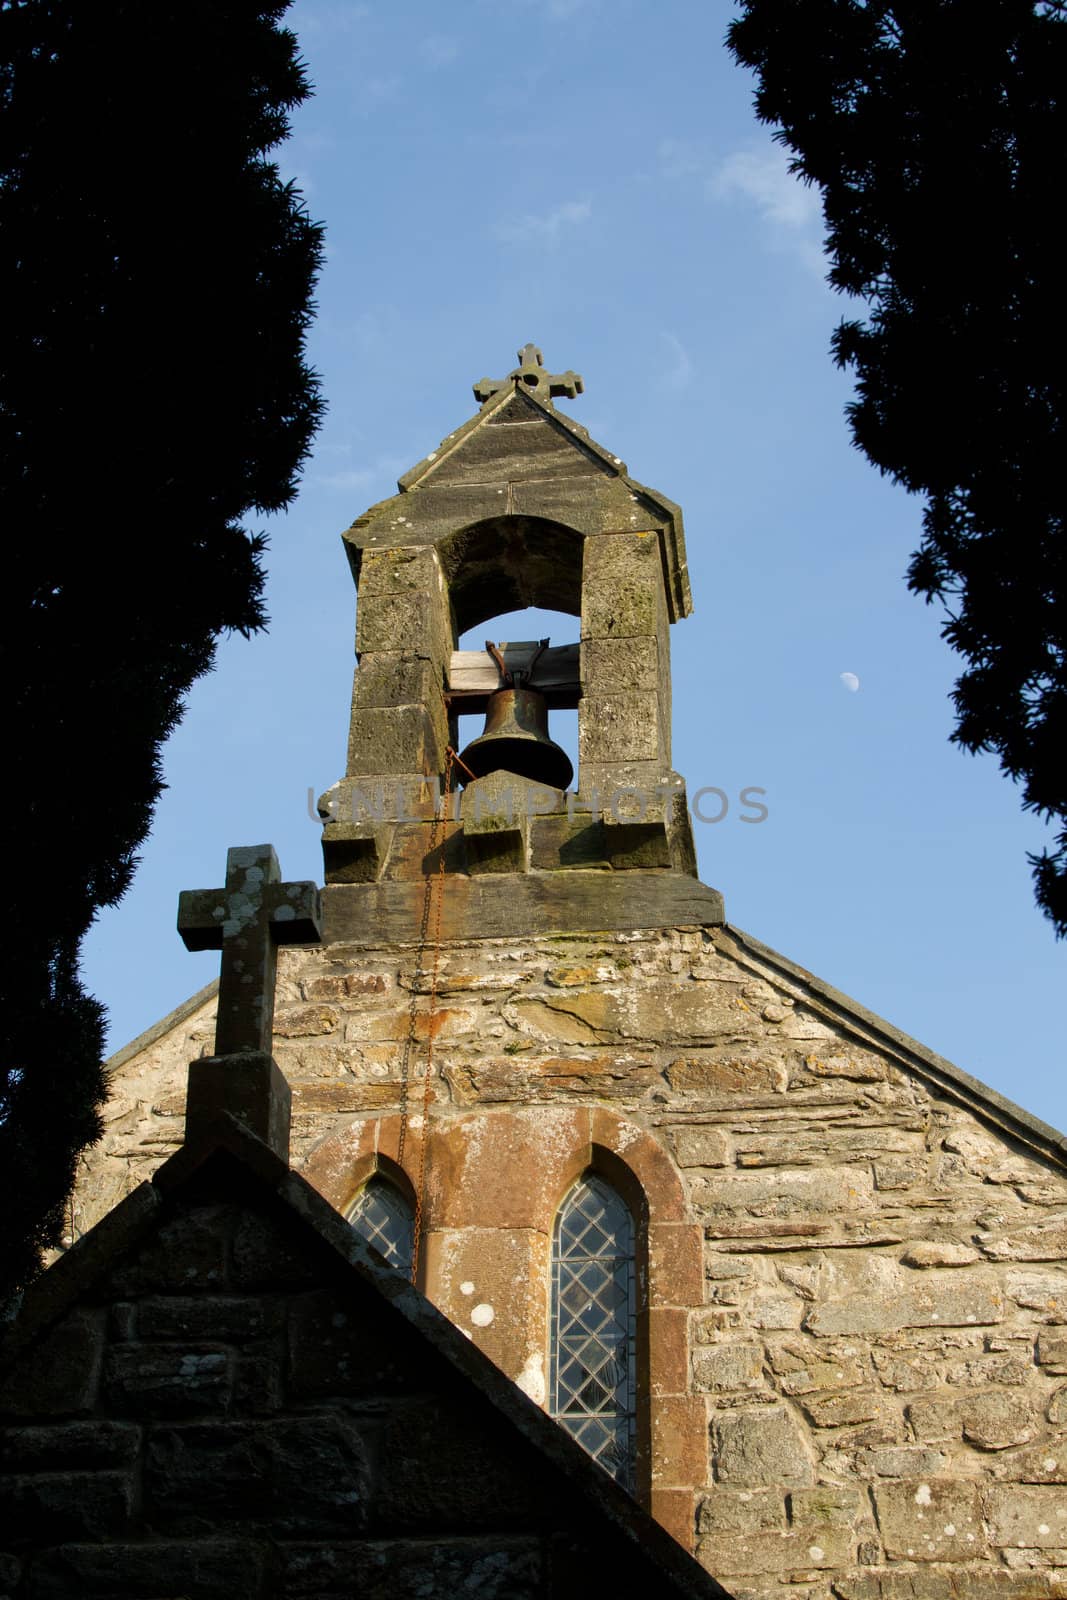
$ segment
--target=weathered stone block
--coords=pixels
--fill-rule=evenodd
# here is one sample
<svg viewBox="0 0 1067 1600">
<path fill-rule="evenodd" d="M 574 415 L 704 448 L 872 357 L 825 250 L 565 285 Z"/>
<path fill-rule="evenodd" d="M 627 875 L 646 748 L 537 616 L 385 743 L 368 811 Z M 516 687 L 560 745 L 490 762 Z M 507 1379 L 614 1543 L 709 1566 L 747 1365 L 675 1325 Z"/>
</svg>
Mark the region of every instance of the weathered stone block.
<svg viewBox="0 0 1067 1600">
<path fill-rule="evenodd" d="M 413 594 L 436 593 L 440 587 L 440 570 L 439 561 L 433 547 L 401 546 L 393 548 L 364 550 L 361 557 L 358 586 L 359 599 L 362 603 L 371 596 L 405 593 Z"/>
<path fill-rule="evenodd" d="M 698 1225 L 686 1223 L 654 1223 L 648 1228 L 651 1287 L 650 1301 L 655 1306 L 671 1304 L 687 1306 L 702 1303 L 704 1296 L 703 1232 Z"/>
<path fill-rule="evenodd" d="M 1053 1575 L 1042 1573 L 1017 1574 L 995 1569 L 986 1561 L 971 1567 L 954 1567 L 943 1572 L 927 1571 L 896 1571 L 835 1576 L 834 1593 L 838 1600 L 1066 1600 L 1067 1583 Z"/>
<path fill-rule="evenodd" d="M 353 1306 L 323 1290 L 291 1298 L 288 1308 L 289 1385 L 292 1396 L 303 1403 L 333 1394 L 359 1398 L 368 1394 L 387 1396 L 408 1392 L 411 1380 L 405 1375 L 405 1357 L 410 1355 L 403 1329 L 397 1329 L 396 1342 L 391 1346 L 364 1324 Z"/>
<path fill-rule="evenodd" d="M 583 590 L 582 639 L 625 639 L 637 637 L 654 638 L 657 634 L 662 608 L 662 583 L 657 573 L 651 570 L 632 576 L 611 574 L 598 581 L 592 588 L 587 584 Z"/>
<path fill-rule="evenodd" d="M 979 1242 L 987 1256 L 995 1260 L 1035 1261 L 1058 1261 L 1067 1257 L 1067 1218 L 1060 1217 L 1014 1230 L 1002 1235 L 989 1231 L 978 1234 Z"/>
<path fill-rule="evenodd" d="M 0 1527 L 5 1528 L 4 1541 L 15 1550 L 82 1539 L 101 1539 L 124 1532 L 130 1524 L 134 1501 L 134 1483 L 130 1473 L 99 1470 L 16 1476 L 0 1478 Z"/>
<path fill-rule="evenodd" d="M 998 1545 L 1020 1548 L 1067 1548 L 1067 1496 L 1061 1486 L 1041 1487 L 1026 1487 L 1013 1484 L 992 1490 L 989 1495 L 988 1512 L 994 1542 Z"/>
<path fill-rule="evenodd" d="M 382 1425 L 368 1531 L 377 1538 L 395 1532 L 406 1538 L 439 1531 L 452 1537 L 492 1529 L 510 1532 L 547 1514 L 548 1494 L 524 1472 L 518 1461 L 488 1447 L 489 1441 L 469 1427 L 467 1417 L 454 1403 L 435 1397 L 405 1406 L 392 1405 Z M 484 1485 L 492 1483 L 492 1494 L 487 1496 Z"/>
<path fill-rule="evenodd" d="M 819 1428 L 836 1427 L 869 1421 L 885 1413 L 889 1409 L 883 1395 L 868 1391 L 849 1391 L 844 1393 L 817 1395 L 808 1395 L 803 1402 L 803 1408 L 813 1424 Z"/>
<path fill-rule="evenodd" d="M 917 1241 L 906 1248 L 901 1257 L 902 1264 L 914 1268 L 925 1269 L 935 1267 L 967 1266 L 980 1259 L 978 1251 L 969 1246 L 948 1241 Z"/>
<path fill-rule="evenodd" d="M 725 1134 L 718 1127 L 699 1126 L 679 1127 L 670 1130 L 670 1137 L 679 1165 L 685 1167 L 720 1167 L 729 1164 L 729 1148 Z"/>
<path fill-rule="evenodd" d="M 1067 1334 L 1043 1332 L 1037 1338 L 1037 1361 L 1047 1374 L 1054 1375 L 1067 1375 Z"/>
<path fill-rule="evenodd" d="M 97 1418 L 92 1420 L 40 1426 L 9 1427 L 0 1432 L 0 1471 L 11 1473 L 55 1472 L 83 1469 L 128 1467 L 136 1457 L 140 1439 L 140 1429 L 132 1423 Z"/>
<path fill-rule="evenodd" d="M 1028 1347 L 1025 1353 L 1001 1352 L 988 1353 L 971 1360 L 948 1365 L 943 1371 L 947 1384 L 975 1387 L 991 1385 L 1024 1386 L 1033 1379 L 1033 1365 Z"/>
<path fill-rule="evenodd" d="M 94 1409 L 103 1343 L 103 1319 L 100 1313 L 76 1311 L 64 1318 L 9 1370 L 0 1381 L 0 1414 L 17 1418 L 84 1413 Z"/>
<path fill-rule="evenodd" d="M 847 1530 L 823 1526 L 813 1529 L 792 1528 L 781 1532 L 739 1532 L 702 1538 L 698 1544 L 697 1558 L 706 1569 L 727 1582 L 756 1575 L 816 1571 L 848 1565 L 851 1557 L 852 1539 Z"/>
<path fill-rule="evenodd" d="M 880 1483 L 873 1488 L 874 1503 L 887 1555 L 894 1559 L 918 1561 L 968 1561 L 983 1556 L 987 1548 L 983 1526 L 979 1484 L 974 1483 L 909 1480 L 893 1483 Z"/>
<path fill-rule="evenodd" d="M 146 1600 L 161 1594 L 192 1597 L 225 1596 L 230 1600 L 262 1600 L 265 1576 L 275 1561 L 269 1544 L 210 1538 L 184 1542 L 156 1541 L 121 1544 L 69 1544 L 47 1551 L 32 1564 L 28 1584 L 28 1600 L 69 1600 L 76 1595 L 91 1600 Z"/>
<path fill-rule="evenodd" d="M 657 690 L 660 678 L 659 643 L 656 637 L 625 637 L 585 638 L 581 645 L 581 674 L 585 692 L 594 695 L 612 690 Z"/>
<path fill-rule="evenodd" d="M 1062 1436 L 1026 1450 L 1019 1451 L 1003 1462 L 1003 1476 L 1027 1483 L 1067 1484 L 1067 1440 Z"/>
<path fill-rule="evenodd" d="M 651 1475 L 653 1488 L 672 1486 L 690 1487 L 706 1482 L 708 1477 L 708 1440 L 706 1402 L 701 1396 L 678 1395 L 662 1398 L 652 1410 L 651 1426 Z"/>
<path fill-rule="evenodd" d="M 443 663 L 451 649 L 445 650 L 443 609 L 437 593 L 394 592 L 390 593 L 361 593 L 357 599 L 356 622 L 356 652 L 361 659 L 368 653 L 402 656 L 410 652 L 413 640 L 424 645 L 428 655 L 437 657 Z"/>
<path fill-rule="evenodd" d="M 232 1286 L 240 1290 L 279 1290 L 302 1286 L 312 1282 L 313 1274 L 308 1263 L 288 1232 L 266 1215 L 245 1212 L 238 1220 L 234 1233 L 232 1251 Z M 173 1283 L 187 1287 L 178 1274 Z"/>
<path fill-rule="evenodd" d="M 702 1391 L 716 1393 L 762 1388 L 763 1374 L 763 1353 L 762 1346 L 730 1343 L 699 1349 L 693 1357 L 693 1377 L 695 1386 Z"/>
<path fill-rule="evenodd" d="M 733 1485 L 763 1486 L 773 1482 L 785 1488 L 811 1486 L 815 1480 L 810 1444 L 805 1431 L 792 1411 L 783 1405 L 718 1416 L 712 1423 L 712 1460 L 717 1480 Z"/>
<path fill-rule="evenodd" d="M 618 820 L 609 812 L 603 819 L 603 837 L 606 856 L 614 870 L 665 868 L 671 865 L 670 837 L 667 822 L 663 817 L 640 820 L 624 818 Z"/>
<path fill-rule="evenodd" d="M 860 1473 L 887 1478 L 910 1478 L 938 1475 L 944 1470 L 947 1459 L 944 1453 L 923 1447 L 884 1447 L 867 1449 L 861 1452 L 857 1459 L 857 1466 Z"/>
<path fill-rule="evenodd" d="M 822 1078 L 837 1078 L 868 1082 L 883 1081 L 887 1075 L 886 1064 L 872 1053 L 857 1048 L 846 1054 L 810 1054 L 805 1057 L 805 1069 L 814 1076 Z"/>
<path fill-rule="evenodd" d="M 681 1094 L 711 1094 L 716 1097 L 731 1094 L 782 1094 L 789 1083 L 789 1074 L 783 1062 L 773 1058 L 742 1053 L 735 1056 L 698 1056 L 671 1062 L 664 1075 L 671 1088 Z"/>
<path fill-rule="evenodd" d="M 442 696 L 441 674 L 426 657 L 406 653 L 368 653 L 363 656 L 354 674 L 352 702 L 361 709 L 382 709 L 403 704 L 429 704 Z"/>
<path fill-rule="evenodd" d="M 965 1326 L 1000 1323 L 1004 1315 L 1003 1297 L 997 1278 L 974 1267 L 961 1270 L 925 1273 L 918 1287 L 882 1299 L 865 1293 L 823 1303 L 815 1307 L 806 1317 L 805 1328 L 819 1336 L 883 1333 L 905 1328 Z"/>
<path fill-rule="evenodd" d="M 969 1443 L 985 1450 L 1001 1450 L 1026 1443 L 1033 1437 L 1033 1421 L 1030 1407 L 1021 1396 L 994 1392 L 961 1401 L 960 1408 L 963 1438 Z"/>
<path fill-rule="evenodd" d="M 232 1217 L 227 1207 L 206 1206 L 189 1210 L 163 1226 L 125 1263 L 112 1274 L 112 1287 L 121 1294 L 166 1292 L 178 1286 L 187 1293 L 203 1289 L 219 1290 L 225 1281 L 226 1269 L 227 1239 Z"/>
<path fill-rule="evenodd" d="M 444 759 L 444 743 L 426 707 L 409 705 L 382 709 L 356 710 L 352 712 L 348 749 L 347 776 L 424 773 L 431 774 L 441 771 Z"/>
<path fill-rule="evenodd" d="M 103 1387 L 108 1403 L 119 1411 L 139 1417 L 176 1417 L 223 1411 L 229 1406 L 232 1387 L 232 1357 L 229 1351 L 199 1347 L 129 1344 L 111 1348 L 105 1360 Z"/>
<path fill-rule="evenodd" d="M 844 1166 L 802 1170 L 770 1169 L 756 1173 L 728 1174 L 693 1185 L 694 1204 L 705 1214 L 715 1217 L 737 1213 L 758 1217 L 778 1218 L 799 1215 L 843 1215 L 870 1208 L 873 1192 L 870 1174 L 865 1169 Z M 859 1331 L 835 1327 L 834 1332 Z M 830 1306 L 818 1309 L 828 1313 Z"/>
<path fill-rule="evenodd" d="M 724 1486 L 717 1486 L 701 1500 L 698 1516 L 698 1533 L 713 1534 L 728 1532 L 750 1532 L 758 1530 L 784 1529 L 786 1525 L 786 1507 L 782 1492 L 776 1489 L 757 1490 L 731 1489 Z"/>
<path fill-rule="evenodd" d="M 630 691 L 601 695 L 594 699 L 583 699 L 579 705 L 579 762 L 602 763 L 669 760 L 657 694 L 651 691 Z M 610 803 L 611 794 L 601 796 L 605 803 Z"/>
<path fill-rule="evenodd" d="M 496 1535 L 489 1538 L 323 1542 L 287 1544 L 284 1549 L 285 1595 L 323 1600 L 359 1595 L 360 1600 L 426 1600 L 430 1596 L 451 1596 L 460 1600 L 540 1600 L 545 1591 L 540 1541 L 534 1538 L 506 1538 Z"/>
<path fill-rule="evenodd" d="M 788 1497 L 790 1521 L 799 1528 L 812 1528 L 826 1525 L 852 1527 L 859 1519 L 865 1506 L 860 1489 L 829 1485 L 820 1485 L 813 1488 L 793 1490 Z"/>
<path fill-rule="evenodd" d="M 962 1417 L 958 1401 L 953 1399 L 931 1398 L 913 1402 L 905 1408 L 905 1416 L 916 1438 L 927 1443 L 949 1442 L 962 1438 Z"/>
<path fill-rule="evenodd" d="M 1067 1323 L 1067 1276 L 1061 1271 L 1044 1271 L 1024 1268 L 1020 1269 L 1008 1269 L 1005 1274 L 1006 1294 L 1020 1306 L 1040 1312 L 1049 1323 Z"/>
<path fill-rule="evenodd" d="M 242 1297 L 224 1296 L 196 1297 L 176 1295 L 147 1297 L 136 1305 L 136 1335 L 145 1340 L 186 1341 L 207 1341 L 239 1343 L 262 1338 L 284 1326 L 285 1303 L 280 1299 L 252 1296 Z"/>
<path fill-rule="evenodd" d="M 176 1533 L 202 1526 L 206 1517 L 214 1524 L 268 1523 L 277 1537 L 306 1538 L 334 1533 L 351 1535 L 365 1524 L 369 1484 L 367 1454 L 359 1431 L 342 1416 L 331 1413 L 258 1422 L 232 1422 L 157 1429 L 149 1438 L 144 1474 L 145 1512 L 155 1528 Z"/>
<path fill-rule="evenodd" d="M 856 1362 L 845 1359 L 838 1361 L 808 1358 L 800 1368 L 788 1367 L 781 1361 L 775 1361 L 776 1370 L 781 1371 L 780 1385 L 784 1393 L 792 1397 L 802 1396 L 821 1391 L 833 1391 L 854 1387 L 863 1382 L 865 1375 L 863 1370 Z"/>
</svg>

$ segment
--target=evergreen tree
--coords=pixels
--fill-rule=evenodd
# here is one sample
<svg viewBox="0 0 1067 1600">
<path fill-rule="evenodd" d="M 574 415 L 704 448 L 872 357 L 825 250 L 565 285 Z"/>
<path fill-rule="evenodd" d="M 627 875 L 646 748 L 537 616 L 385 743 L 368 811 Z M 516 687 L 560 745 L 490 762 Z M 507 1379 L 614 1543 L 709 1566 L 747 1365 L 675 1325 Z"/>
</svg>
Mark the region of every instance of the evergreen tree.
<svg viewBox="0 0 1067 1600">
<path fill-rule="evenodd" d="M 758 73 L 756 108 L 794 157 L 792 169 L 821 187 L 833 286 L 867 300 L 868 320 L 843 322 L 832 340 L 836 362 L 855 371 L 857 399 L 848 407 L 854 442 L 882 472 L 925 498 L 923 539 L 907 574 L 911 590 L 945 606 L 943 635 L 966 661 L 953 693 L 957 717 L 952 739 L 968 751 L 996 751 L 1003 769 L 1021 784 L 1023 805 L 1056 825 L 1055 848 L 1032 858 L 1037 900 L 1062 937 L 1067 931 L 1067 554 L 1064 542 L 1065 375 L 1059 233 L 1067 139 L 1067 33 L 1064 4 L 1005 0 L 741 0 L 742 13 L 729 30 L 735 58 Z"/>
<path fill-rule="evenodd" d="M 0 1014 L 0 1169 L 4 1180 L 2 1285 L 13 1288 L 35 1272 L 42 1247 L 57 1243 L 80 1149 L 99 1135 L 103 1009 L 78 982 L 78 945 L 100 907 L 115 905 L 129 884 L 161 788 L 160 751 L 192 683 L 210 668 L 219 633 L 264 626 L 262 538 L 242 527 L 247 515 L 287 505 L 321 411 L 317 381 L 302 359 L 322 236 L 267 154 L 288 133 L 288 112 L 310 93 L 292 35 L 278 25 L 288 0 L 5 0 L 0 11 L 0 514 L 5 540 L 0 657 L 7 780 L 3 790 L 4 902 Z"/>
</svg>

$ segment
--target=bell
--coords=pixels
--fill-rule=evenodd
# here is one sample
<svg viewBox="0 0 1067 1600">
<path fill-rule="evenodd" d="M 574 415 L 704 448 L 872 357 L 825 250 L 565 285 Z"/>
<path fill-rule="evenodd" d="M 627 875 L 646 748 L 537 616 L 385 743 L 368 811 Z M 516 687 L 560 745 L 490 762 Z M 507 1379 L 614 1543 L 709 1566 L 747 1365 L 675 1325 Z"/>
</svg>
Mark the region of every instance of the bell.
<svg viewBox="0 0 1067 1600">
<path fill-rule="evenodd" d="M 526 780 L 562 790 L 568 788 L 573 776 L 572 763 L 564 750 L 549 738 L 547 703 L 543 694 L 527 687 L 504 687 L 492 693 L 488 700 L 485 730 L 461 752 L 460 761 L 477 778 L 498 771 L 508 771 Z"/>
</svg>

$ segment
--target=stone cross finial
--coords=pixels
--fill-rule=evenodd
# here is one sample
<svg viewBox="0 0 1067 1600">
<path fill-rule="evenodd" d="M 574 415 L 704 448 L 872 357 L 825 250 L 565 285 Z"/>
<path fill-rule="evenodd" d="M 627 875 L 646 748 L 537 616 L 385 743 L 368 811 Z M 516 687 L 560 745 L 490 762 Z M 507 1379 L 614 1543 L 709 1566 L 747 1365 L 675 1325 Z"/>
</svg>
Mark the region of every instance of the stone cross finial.
<svg viewBox="0 0 1067 1600">
<path fill-rule="evenodd" d="M 181 892 L 179 900 L 178 929 L 188 950 L 222 949 L 215 1050 L 216 1057 L 249 1054 L 271 1055 L 278 945 L 318 943 L 321 937 L 321 907 L 318 887 L 310 881 L 283 883 L 277 856 L 269 844 L 228 850 L 225 888 Z"/>
<path fill-rule="evenodd" d="M 503 380 L 482 379 L 474 385 L 474 396 L 482 404 L 512 383 L 546 403 L 556 397 L 574 398 L 585 391 L 583 379 L 572 370 L 554 376 L 544 368 L 542 352 L 531 342 L 518 351 L 519 365 Z"/>
</svg>

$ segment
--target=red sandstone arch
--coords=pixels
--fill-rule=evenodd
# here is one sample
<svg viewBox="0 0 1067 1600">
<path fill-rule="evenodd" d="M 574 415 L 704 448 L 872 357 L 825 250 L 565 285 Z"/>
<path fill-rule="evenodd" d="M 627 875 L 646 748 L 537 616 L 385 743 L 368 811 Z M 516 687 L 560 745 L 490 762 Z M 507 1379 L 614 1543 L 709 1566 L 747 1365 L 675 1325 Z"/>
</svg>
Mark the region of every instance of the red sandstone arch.
<svg viewBox="0 0 1067 1600">
<path fill-rule="evenodd" d="M 538 1105 L 478 1108 L 431 1122 L 423 1209 L 425 1235 L 453 1235 L 464 1230 L 542 1236 L 546 1288 L 552 1233 L 559 1205 L 573 1183 L 587 1170 L 601 1171 L 631 1205 L 639 1237 L 639 1382 L 649 1401 L 649 1419 L 639 1443 L 639 1495 L 680 1543 L 693 1546 L 695 1494 L 707 1478 L 707 1422 L 704 1398 L 689 1393 L 689 1313 L 703 1303 L 703 1232 L 689 1220 L 683 1183 L 671 1157 L 655 1137 L 607 1108 Z M 422 1135 L 421 1119 L 413 1118 L 406 1131 L 403 1163 L 399 1159 L 400 1118 L 396 1115 L 362 1118 L 322 1140 L 308 1156 L 303 1174 L 337 1209 L 345 1209 L 370 1173 L 380 1168 L 417 1186 Z M 515 1370 L 504 1351 L 485 1345 L 504 1370 Z M 547 1339 L 547 1294 L 542 1323 Z"/>
</svg>

